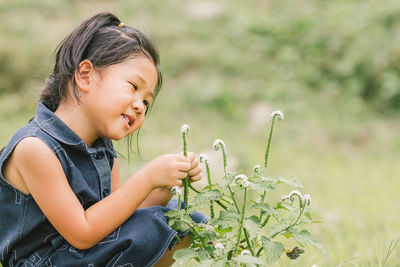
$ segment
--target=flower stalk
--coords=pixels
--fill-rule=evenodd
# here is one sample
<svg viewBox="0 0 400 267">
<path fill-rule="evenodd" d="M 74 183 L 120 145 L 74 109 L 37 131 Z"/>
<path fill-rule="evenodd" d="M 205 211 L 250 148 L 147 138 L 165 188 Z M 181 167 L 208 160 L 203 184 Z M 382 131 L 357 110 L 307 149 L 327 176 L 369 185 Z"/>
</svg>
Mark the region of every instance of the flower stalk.
<svg viewBox="0 0 400 267">
<path fill-rule="evenodd" d="M 199 159 L 200 157 L 200 162 L 204 163 L 206 167 L 207 176 L 208 186 L 210 186 L 211 188 L 212 183 L 211 178 L 209 164 L 209 159 L 206 154 L 200 154 Z M 214 201 L 210 200 L 210 213 L 211 219 L 214 219 L 215 216 L 214 211 L 214 207 L 213 202 Z"/>
<path fill-rule="evenodd" d="M 189 127 L 187 124 L 183 124 L 181 128 L 181 132 L 183 139 L 183 154 L 186 158 L 187 156 L 187 148 L 186 135 L 187 135 L 190 128 Z M 185 211 L 187 210 L 188 206 L 188 199 L 189 189 L 188 191 L 189 185 L 189 175 L 187 175 L 186 178 L 183 179 L 184 195 L 184 207 Z"/>
<path fill-rule="evenodd" d="M 271 113 L 271 115 L 272 118 L 271 125 L 269 132 L 266 148 L 264 159 L 264 170 L 266 176 L 267 174 L 268 160 L 270 149 L 273 131 L 274 129 L 275 118 L 279 118 L 277 119 L 281 121 L 284 119 L 284 114 L 280 111 L 278 110 Z M 266 191 L 265 189 L 261 197 L 261 203 L 264 203 L 265 195 L 266 197 Z M 259 220 L 262 221 L 262 211 L 260 211 Z"/>
<path fill-rule="evenodd" d="M 248 186 L 244 187 L 244 198 L 241 212 L 240 212 L 239 229 L 238 227 L 237 238 L 235 248 L 234 252 L 235 251 L 237 251 L 240 243 L 241 236 L 243 225 L 244 218 L 245 212 L 246 203 L 247 199 L 247 187 Z"/>
</svg>

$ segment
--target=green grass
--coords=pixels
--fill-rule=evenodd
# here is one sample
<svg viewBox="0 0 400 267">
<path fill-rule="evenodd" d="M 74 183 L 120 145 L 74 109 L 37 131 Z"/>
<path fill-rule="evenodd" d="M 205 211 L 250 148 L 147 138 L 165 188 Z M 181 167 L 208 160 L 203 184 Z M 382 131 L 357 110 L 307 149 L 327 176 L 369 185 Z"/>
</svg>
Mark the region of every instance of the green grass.
<svg viewBox="0 0 400 267">
<path fill-rule="evenodd" d="M 215 178 L 222 176 L 219 154 L 211 149 L 212 142 L 217 138 L 223 139 L 227 145 L 228 169 L 243 169 L 249 173 L 254 163 L 262 164 L 270 112 L 280 108 L 285 114 L 285 120 L 276 124 L 271 150 L 269 175 L 274 176 L 297 176 L 306 188 L 302 192 L 311 194 L 314 217 L 323 221 L 308 228 L 318 241 L 324 244 L 329 253 L 328 257 L 309 247 L 298 261 L 290 262 L 284 256 L 276 266 L 381 266 L 391 242 L 400 239 L 400 223 L 398 219 L 400 186 L 399 175 L 400 142 L 398 136 L 400 130 L 398 108 L 395 104 L 399 86 L 397 59 L 400 53 L 397 47 L 398 32 L 396 12 L 400 7 L 396 1 L 389 1 L 384 5 L 354 1 L 332 1 L 328 3 L 320 1 L 258 1 L 216 2 L 210 6 L 217 14 L 206 18 L 196 11 L 195 2 L 167 1 L 115 1 L 111 4 L 105 1 L 78 3 L 74 1 L 58 1 L 57 6 L 51 1 L 0 3 L 0 33 L 7 37 L 7 43 L 0 43 L 0 145 L 4 145 L 14 132 L 34 115 L 36 102 L 44 78 L 49 72 L 48 64 L 52 51 L 63 37 L 82 19 L 103 9 L 117 13 L 126 24 L 135 25 L 151 35 L 158 45 L 161 54 L 165 83 L 153 111 L 141 130 L 139 140 L 143 161 L 135 154 L 131 165 L 122 159 L 122 174 L 127 177 L 157 155 L 181 151 L 180 125 L 187 123 L 192 127 L 187 140 L 189 149 L 197 153 L 207 152 L 212 160 L 211 171 Z M 395 246 L 385 266 L 400 266 L 400 248 Z M 117 149 L 126 156 L 126 141 L 116 142 Z M 283 188 L 277 194 L 268 197 L 273 200 L 288 192 L 289 188 Z M 367 81 L 376 85 L 370 91 Z"/>
</svg>

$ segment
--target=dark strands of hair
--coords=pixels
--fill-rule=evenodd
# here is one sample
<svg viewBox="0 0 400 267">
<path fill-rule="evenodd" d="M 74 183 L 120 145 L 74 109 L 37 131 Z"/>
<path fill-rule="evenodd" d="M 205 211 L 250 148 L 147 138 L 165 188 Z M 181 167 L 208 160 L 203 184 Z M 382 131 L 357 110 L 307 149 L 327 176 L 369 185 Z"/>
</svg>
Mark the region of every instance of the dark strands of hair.
<svg viewBox="0 0 400 267">
<path fill-rule="evenodd" d="M 152 60 L 157 70 L 157 81 L 152 102 L 146 111 L 147 116 L 157 96 L 162 84 L 162 76 L 159 67 L 159 56 L 158 52 L 148 37 L 138 30 L 132 27 L 124 25 L 116 16 L 110 13 L 100 13 L 84 21 L 77 27 L 58 46 L 55 51 L 55 63 L 53 73 L 47 78 L 45 86 L 40 96 L 40 100 L 52 111 L 55 112 L 61 102 L 66 99 L 67 95 L 71 93 L 68 89 L 69 82 L 71 84 L 73 96 L 79 101 L 79 96 L 77 92 L 74 76 L 75 72 L 79 70 L 79 63 L 86 59 L 91 61 L 94 67 L 99 69 L 123 62 L 139 56 L 145 56 Z M 132 143 L 132 136 L 128 138 L 128 147 Z M 128 148 L 128 159 L 130 157 Z"/>
</svg>

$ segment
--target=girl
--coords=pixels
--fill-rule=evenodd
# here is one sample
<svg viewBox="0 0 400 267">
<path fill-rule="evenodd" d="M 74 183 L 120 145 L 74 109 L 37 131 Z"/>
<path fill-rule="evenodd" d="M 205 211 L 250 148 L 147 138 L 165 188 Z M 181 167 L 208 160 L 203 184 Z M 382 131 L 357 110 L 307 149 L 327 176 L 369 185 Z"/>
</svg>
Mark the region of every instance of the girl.
<svg viewBox="0 0 400 267">
<path fill-rule="evenodd" d="M 201 179 L 201 169 L 198 161 L 191 152 L 188 157 L 171 154 L 156 158 L 122 184 L 120 178 L 118 160 L 110 139 L 119 140 L 130 135 L 142 126 L 147 109 L 157 95 L 161 85 L 161 74 L 158 68 L 159 59 L 157 52 L 148 38 L 139 31 L 122 23 L 113 14 L 101 13 L 83 22 L 62 42 L 57 51 L 54 72 L 50 76 L 42 93 L 35 118 L 12 137 L 0 156 L 0 257 L 4 266 L 145 266 L 170 264 L 173 250 L 166 250 L 174 245 L 177 233 L 169 227 L 164 212 L 177 207 L 176 202 L 171 201 L 170 187 L 182 185 L 182 180 L 188 173 L 192 182 Z M 198 212 L 191 215 L 196 222 L 205 222 L 209 218 Z M 188 236 L 173 249 L 189 246 Z M 186 233 L 178 233 L 182 238 Z"/>
</svg>

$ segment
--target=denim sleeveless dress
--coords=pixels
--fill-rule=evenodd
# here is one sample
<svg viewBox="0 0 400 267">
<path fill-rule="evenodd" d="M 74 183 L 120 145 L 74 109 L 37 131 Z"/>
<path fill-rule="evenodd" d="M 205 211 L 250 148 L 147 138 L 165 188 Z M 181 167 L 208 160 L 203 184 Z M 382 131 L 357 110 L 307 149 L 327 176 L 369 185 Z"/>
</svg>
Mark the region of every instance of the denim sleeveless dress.
<svg viewBox="0 0 400 267">
<path fill-rule="evenodd" d="M 47 266 L 85 266 L 89 267 L 104 266 L 150 266 L 157 262 L 168 248 L 173 246 L 176 241 L 175 236 L 182 237 L 188 233 L 178 233 L 169 227 L 164 213 L 177 207 L 177 201 L 172 199 L 166 207 L 156 206 L 136 210 L 126 222 L 92 248 L 85 250 L 78 250 L 63 239 L 49 222 L 31 196 L 23 193 L 8 183 L 0 171 L 0 261 L 4 266 Z M 24 138 L 30 136 L 40 138 L 52 150 L 59 160 L 70 185 L 85 210 L 111 193 L 111 171 L 116 153 L 110 140 L 100 138 L 90 147 L 53 113 L 43 103 L 39 102 L 35 118 L 17 132 L 11 139 L 0 156 L 0 170 L 2 170 L 5 162 L 17 144 Z M 198 211 L 190 215 L 195 222 L 206 222 L 209 218 Z"/>
</svg>

